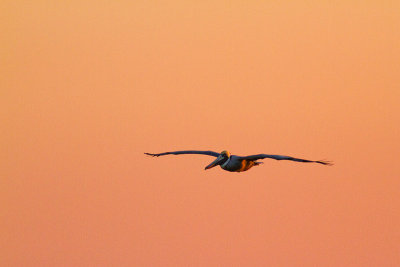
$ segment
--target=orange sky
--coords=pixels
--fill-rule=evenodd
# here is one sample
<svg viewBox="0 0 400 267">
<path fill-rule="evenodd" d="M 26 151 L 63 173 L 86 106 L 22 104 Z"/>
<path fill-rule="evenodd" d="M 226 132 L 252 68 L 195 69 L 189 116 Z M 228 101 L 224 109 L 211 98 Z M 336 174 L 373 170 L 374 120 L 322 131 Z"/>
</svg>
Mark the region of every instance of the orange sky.
<svg viewBox="0 0 400 267">
<path fill-rule="evenodd" d="M 357 266 L 394 266 L 400 264 L 400 166 L 398 162 L 400 146 L 400 5 L 398 1 L 336 1 L 278 3 L 273 1 L 111 1 L 3 1 L 0 50 L 1 115 L 0 214 L 0 266 Z M 310 159 L 330 159 L 336 163 L 334 167 L 268 160 L 262 166 L 243 173 L 229 173 L 218 168 L 203 170 L 214 158 L 194 155 L 153 158 L 144 156 L 143 152 L 161 152 L 182 149 L 227 150 L 240 155 L 263 153 L 290 155 Z"/>
</svg>

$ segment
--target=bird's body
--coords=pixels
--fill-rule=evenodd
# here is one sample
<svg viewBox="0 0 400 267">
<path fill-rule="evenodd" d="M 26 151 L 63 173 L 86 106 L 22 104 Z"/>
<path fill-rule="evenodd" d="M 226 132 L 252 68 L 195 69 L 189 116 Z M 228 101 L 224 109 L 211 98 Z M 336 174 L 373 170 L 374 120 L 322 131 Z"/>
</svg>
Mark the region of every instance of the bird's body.
<svg viewBox="0 0 400 267">
<path fill-rule="evenodd" d="M 227 151 L 223 151 L 219 153 L 211 151 L 203 151 L 187 150 L 185 151 L 166 152 L 157 154 L 145 153 L 145 154 L 158 157 L 159 156 L 173 154 L 173 155 L 188 154 L 194 154 L 207 155 L 216 157 L 218 158 L 204 168 L 207 170 L 218 165 L 223 169 L 227 171 L 234 172 L 241 172 L 249 170 L 251 167 L 256 166 L 264 162 L 258 162 L 257 160 L 266 158 L 270 158 L 278 160 L 288 160 L 300 162 L 317 163 L 325 165 L 331 165 L 331 163 L 326 161 L 316 161 L 294 158 L 289 156 L 275 155 L 261 154 L 246 156 L 240 156 L 232 155 Z"/>
<path fill-rule="evenodd" d="M 241 172 L 249 170 L 251 167 L 256 166 L 260 164 L 262 164 L 262 162 L 257 162 L 253 160 L 249 160 L 243 159 L 244 158 L 238 156 L 232 155 L 225 161 L 220 164 L 221 168 L 227 171 L 234 172 Z"/>
</svg>

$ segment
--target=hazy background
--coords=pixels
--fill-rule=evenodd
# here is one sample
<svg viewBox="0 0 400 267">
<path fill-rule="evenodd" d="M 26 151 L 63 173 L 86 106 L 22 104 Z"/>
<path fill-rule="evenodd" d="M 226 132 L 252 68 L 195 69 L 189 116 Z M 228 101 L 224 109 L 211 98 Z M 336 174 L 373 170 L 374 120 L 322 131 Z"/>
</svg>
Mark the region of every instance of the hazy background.
<svg viewBox="0 0 400 267">
<path fill-rule="evenodd" d="M 400 1 L 311 1 L 284 3 L 267 1 L 1 1 L 0 80 L 1 91 L 0 226 L 0 265 L 5 266 L 314 266 L 395 266 L 400 264 L 400 104 Z M 161 152 L 181 149 L 228 150 L 235 154 L 273 153 L 307 158 L 334 160 L 334 167 L 269 160 L 245 173 L 229 173 L 218 168 L 203 170 L 214 158 L 200 155 L 173 156 L 154 158 L 146 157 L 143 152 Z"/>
</svg>

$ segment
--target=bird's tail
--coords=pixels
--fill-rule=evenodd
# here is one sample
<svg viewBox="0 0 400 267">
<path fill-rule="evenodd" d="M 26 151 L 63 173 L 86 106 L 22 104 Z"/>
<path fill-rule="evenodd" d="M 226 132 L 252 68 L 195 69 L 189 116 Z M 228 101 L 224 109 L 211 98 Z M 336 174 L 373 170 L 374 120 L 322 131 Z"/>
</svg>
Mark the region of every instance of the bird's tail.
<svg viewBox="0 0 400 267">
<path fill-rule="evenodd" d="M 254 162 L 254 166 L 257 166 L 264 163 L 265 162 Z"/>
</svg>

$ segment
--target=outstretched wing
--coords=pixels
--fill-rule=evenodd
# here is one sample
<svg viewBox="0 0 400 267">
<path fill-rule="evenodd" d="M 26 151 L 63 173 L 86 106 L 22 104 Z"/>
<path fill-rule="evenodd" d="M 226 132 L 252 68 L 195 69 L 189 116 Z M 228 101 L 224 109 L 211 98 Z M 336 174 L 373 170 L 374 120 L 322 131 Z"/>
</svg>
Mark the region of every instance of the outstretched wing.
<svg viewBox="0 0 400 267">
<path fill-rule="evenodd" d="M 274 155 L 262 154 L 258 154 L 256 155 L 252 155 L 244 157 L 242 157 L 243 159 L 252 160 L 256 160 L 260 159 L 269 158 L 277 160 L 288 160 L 300 162 L 311 163 L 317 163 L 325 165 L 333 165 L 331 162 L 322 160 L 318 161 L 309 160 L 296 158 L 288 156 L 280 155 Z"/>
<path fill-rule="evenodd" d="M 207 155 L 217 157 L 221 154 L 216 152 L 210 151 L 204 151 L 188 150 L 184 150 L 186 151 L 181 151 L 167 152 L 156 154 L 148 153 L 144 153 L 144 154 L 155 157 L 166 155 L 170 155 L 170 154 L 174 155 L 187 154 L 194 154 Z"/>
</svg>

